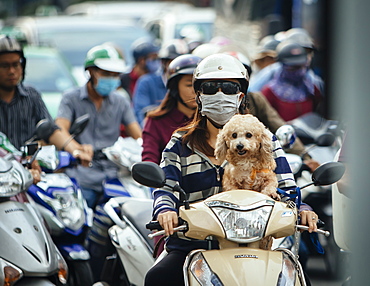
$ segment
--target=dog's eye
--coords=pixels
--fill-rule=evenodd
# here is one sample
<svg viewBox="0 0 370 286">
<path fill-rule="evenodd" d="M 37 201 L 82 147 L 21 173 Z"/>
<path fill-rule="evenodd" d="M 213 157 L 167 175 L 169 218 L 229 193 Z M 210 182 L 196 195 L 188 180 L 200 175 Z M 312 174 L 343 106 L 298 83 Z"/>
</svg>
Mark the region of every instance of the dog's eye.
<svg viewBox="0 0 370 286">
<path fill-rule="evenodd" d="M 252 136 L 252 134 L 248 132 L 247 131 L 246 136 L 247 138 L 251 138 Z"/>
<path fill-rule="evenodd" d="M 237 133 L 233 133 L 232 136 L 233 138 L 237 138 Z"/>
</svg>

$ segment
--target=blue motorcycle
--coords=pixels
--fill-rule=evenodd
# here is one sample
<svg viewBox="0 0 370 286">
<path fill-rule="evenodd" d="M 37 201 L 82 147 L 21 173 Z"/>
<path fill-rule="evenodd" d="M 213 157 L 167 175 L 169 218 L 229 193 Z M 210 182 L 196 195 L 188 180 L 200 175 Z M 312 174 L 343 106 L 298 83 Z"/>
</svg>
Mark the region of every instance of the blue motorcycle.
<svg viewBox="0 0 370 286">
<path fill-rule="evenodd" d="M 36 157 L 43 171 L 40 182 L 29 187 L 28 193 L 36 203 L 37 207 L 48 227 L 53 240 L 59 250 L 67 263 L 69 270 L 68 284 L 73 286 L 76 285 L 93 285 L 93 276 L 90 264 L 90 254 L 83 245 L 87 232 L 92 224 L 93 211 L 88 207 L 80 189 L 75 179 L 69 177 L 62 172 L 63 168 L 73 167 L 78 164 L 77 160 L 67 152 L 63 151 L 57 151 L 54 145 L 49 145 L 41 148 Z M 81 122 L 78 121 L 71 131 L 72 136 L 82 131 Z"/>
</svg>

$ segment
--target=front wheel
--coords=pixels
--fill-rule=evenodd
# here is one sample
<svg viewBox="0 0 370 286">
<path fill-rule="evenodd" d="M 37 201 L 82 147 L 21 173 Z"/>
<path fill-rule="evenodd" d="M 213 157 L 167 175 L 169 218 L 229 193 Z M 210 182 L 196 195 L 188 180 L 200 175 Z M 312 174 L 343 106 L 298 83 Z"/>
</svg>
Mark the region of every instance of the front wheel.
<svg viewBox="0 0 370 286">
<path fill-rule="evenodd" d="M 69 267 L 69 272 L 68 285 L 70 286 L 89 285 L 93 285 L 94 282 L 93 275 L 90 265 L 89 261 L 69 261 L 68 265 Z"/>
</svg>

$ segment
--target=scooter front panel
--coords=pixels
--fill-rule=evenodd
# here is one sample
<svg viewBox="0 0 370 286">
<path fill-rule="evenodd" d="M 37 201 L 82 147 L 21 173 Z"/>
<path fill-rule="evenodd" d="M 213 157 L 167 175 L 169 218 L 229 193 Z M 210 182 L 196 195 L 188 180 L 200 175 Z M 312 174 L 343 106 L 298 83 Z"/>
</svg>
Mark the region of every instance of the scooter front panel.
<svg viewBox="0 0 370 286">
<path fill-rule="evenodd" d="M 203 251 L 201 252 L 213 273 L 215 273 L 224 285 L 247 286 L 256 286 L 277 285 L 280 273 L 282 270 L 282 253 L 278 251 L 271 251 L 249 248 L 233 248 L 231 249 Z M 189 285 L 201 285 L 189 270 L 189 265 L 187 265 L 187 270 L 189 282 Z M 187 261 L 191 262 L 191 256 Z M 295 285 L 301 285 L 297 284 L 297 278 Z"/>
</svg>

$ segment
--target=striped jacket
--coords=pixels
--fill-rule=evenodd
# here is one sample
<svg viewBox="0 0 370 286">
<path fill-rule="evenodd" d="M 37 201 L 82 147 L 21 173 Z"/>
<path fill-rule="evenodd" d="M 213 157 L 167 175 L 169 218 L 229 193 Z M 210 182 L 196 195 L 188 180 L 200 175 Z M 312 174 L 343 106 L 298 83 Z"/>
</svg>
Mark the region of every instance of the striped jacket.
<svg viewBox="0 0 370 286">
<path fill-rule="evenodd" d="M 184 133 L 179 132 L 174 134 L 164 150 L 162 156 L 161 166 L 166 174 L 166 180 L 167 184 L 171 185 L 178 182 L 187 194 L 190 202 L 203 200 L 222 191 L 222 186 L 221 182 L 225 166 L 227 161 L 223 162 L 221 166 L 217 166 L 212 163 L 207 156 L 197 150 L 192 151 L 189 145 L 182 144 L 182 136 Z M 287 191 L 296 189 L 295 180 L 285 156 L 285 154 L 275 136 L 271 134 L 273 142 L 273 155 L 277 165 L 275 172 L 278 180 L 279 188 Z M 178 192 L 174 193 L 170 187 L 164 187 L 154 191 L 154 206 L 153 215 L 155 219 L 159 213 L 166 210 L 170 210 L 178 212 L 179 205 Z M 171 236 L 167 243 L 168 248 L 178 248 L 174 246 L 185 243 L 180 241 L 178 237 Z M 181 240 L 185 239 L 184 236 Z"/>
</svg>

